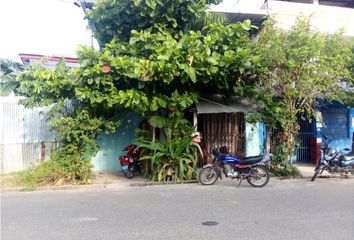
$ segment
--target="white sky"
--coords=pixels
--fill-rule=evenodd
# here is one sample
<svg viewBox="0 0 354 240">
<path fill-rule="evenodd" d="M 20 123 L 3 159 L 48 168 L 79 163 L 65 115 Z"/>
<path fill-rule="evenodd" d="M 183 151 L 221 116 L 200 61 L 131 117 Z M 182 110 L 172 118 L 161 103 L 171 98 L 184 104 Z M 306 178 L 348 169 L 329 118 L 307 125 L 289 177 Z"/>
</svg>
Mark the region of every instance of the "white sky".
<svg viewBox="0 0 354 240">
<path fill-rule="evenodd" d="M 1 31 L 0 38 L 0 58 L 6 58 L 15 60 L 20 62 L 19 53 L 48 55 L 49 56 L 58 56 L 75 57 L 78 44 L 91 45 L 91 35 L 90 31 L 86 30 L 87 22 L 84 18 L 83 10 L 73 4 L 74 0 L 0 0 L 0 27 Z"/>
<path fill-rule="evenodd" d="M 91 45 L 91 33 L 87 30 L 87 22 L 84 18 L 83 10 L 72 3 L 76 0 L 0 0 L 0 58 L 6 58 L 15 60 L 20 62 L 19 53 L 33 54 L 37 54 L 49 56 L 58 56 L 75 57 L 78 44 Z M 227 8 L 232 7 L 235 3 L 254 6 L 255 3 L 262 2 L 265 0 L 224 0 L 223 5 Z M 96 49 L 98 45 L 94 39 Z"/>
</svg>

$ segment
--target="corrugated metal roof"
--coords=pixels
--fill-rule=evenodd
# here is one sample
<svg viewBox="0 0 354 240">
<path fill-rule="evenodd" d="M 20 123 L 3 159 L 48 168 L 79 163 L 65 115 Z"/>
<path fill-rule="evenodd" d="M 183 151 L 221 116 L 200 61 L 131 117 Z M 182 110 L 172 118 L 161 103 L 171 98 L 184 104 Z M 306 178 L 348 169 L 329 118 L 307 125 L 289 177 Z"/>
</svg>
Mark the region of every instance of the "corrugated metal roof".
<svg viewBox="0 0 354 240">
<path fill-rule="evenodd" d="M 198 103 L 196 103 L 197 113 L 198 114 L 224 113 L 234 113 L 241 112 L 245 113 L 258 110 L 262 107 L 258 104 L 244 99 L 236 98 L 232 98 L 228 100 L 227 105 L 223 102 L 222 98 L 223 97 L 214 95 L 215 96 L 201 97 L 198 99 Z"/>
</svg>

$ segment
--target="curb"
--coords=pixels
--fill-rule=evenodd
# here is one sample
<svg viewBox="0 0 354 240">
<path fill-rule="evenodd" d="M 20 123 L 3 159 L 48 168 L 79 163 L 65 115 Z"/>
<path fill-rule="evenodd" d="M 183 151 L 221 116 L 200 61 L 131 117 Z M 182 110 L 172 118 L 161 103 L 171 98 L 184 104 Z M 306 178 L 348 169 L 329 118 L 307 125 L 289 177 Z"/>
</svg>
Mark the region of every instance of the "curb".
<svg viewBox="0 0 354 240">
<path fill-rule="evenodd" d="M 311 177 L 307 176 L 281 176 L 279 177 L 271 177 L 271 178 L 279 180 L 291 180 L 302 179 L 306 179 Z"/>
<path fill-rule="evenodd" d="M 156 182 L 148 181 L 144 182 L 134 181 L 136 182 L 125 181 L 102 183 L 82 185 L 72 185 L 52 186 L 48 186 L 38 187 L 34 189 L 27 189 L 23 187 L 1 188 L 1 193 L 8 192 L 24 192 L 47 191 L 53 191 L 68 190 L 103 189 L 109 189 L 127 187 L 142 187 L 146 186 L 167 185 L 172 185 L 195 184 L 199 184 L 198 180 L 187 180 L 189 181 L 179 182 L 174 181 L 166 182 Z M 291 180 L 306 179 L 310 179 L 312 176 L 299 176 L 295 177 L 291 176 L 286 176 L 284 177 L 271 177 L 271 179 L 278 180 Z M 319 178 L 337 178 L 330 176 L 322 176 Z"/>
<path fill-rule="evenodd" d="M 186 184 L 191 184 L 198 183 L 198 180 L 187 180 L 189 181 L 179 182 L 174 181 L 168 182 L 150 182 L 152 181 L 144 182 L 140 182 L 130 183 L 129 186 L 136 187 L 148 186 L 155 185 L 170 185 L 181 184 L 179 185 Z"/>
<path fill-rule="evenodd" d="M 25 192 L 44 191 L 49 191 L 66 190 L 70 190 L 83 189 L 88 188 L 86 189 L 93 188 L 106 188 L 107 186 L 112 184 L 91 184 L 89 185 L 71 185 L 53 186 L 49 186 L 37 187 L 33 189 L 31 189 L 23 187 L 5 188 L 1 188 L 1 192 Z"/>
<path fill-rule="evenodd" d="M 191 184 L 198 183 L 198 181 L 196 180 L 188 180 L 190 181 L 178 182 L 174 181 L 168 182 L 154 182 L 150 181 L 146 182 L 123 182 L 96 184 L 78 185 L 74 185 L 52 186 L 48 186 L 38 187 L 34 189 L 29 189 L 22 187 L 5 188 L 1 188 L 1 192 L 24 192 L 45 191 L 71 190 L 88 189 L 107 189 L 117 187 L 121 187 L 125 186 L 136 187 L 150 186 L 157 185 L 165 185 L 186 184 Z"/>
</svg>

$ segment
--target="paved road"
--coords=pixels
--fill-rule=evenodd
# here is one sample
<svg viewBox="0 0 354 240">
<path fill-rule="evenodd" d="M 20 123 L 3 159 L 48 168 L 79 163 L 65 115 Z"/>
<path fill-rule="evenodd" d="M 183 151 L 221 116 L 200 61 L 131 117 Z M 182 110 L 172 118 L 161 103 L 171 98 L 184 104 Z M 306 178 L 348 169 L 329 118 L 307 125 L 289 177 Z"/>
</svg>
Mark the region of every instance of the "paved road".
<svg viewBox="0 0 354 240">
<path fill-rule="evenodd" d="M 51 239 L 55 240 L 74 239 L 96 240 L 127 239 L 169 239 L 173 240 L 210 239 L 214 240 L 231 239 L 265 239 L 278 240 L 299 239 L 324 240 L 329 239 L 354 240 L 354 179 L 319 179 L 313 183 L 306 180 L 276 180 L 272 179 L 268 186 L 260 189 L 249 187 L 245 181 L 238 189 L 235 182 L 228 181 L 220 182 L 213 186 L 201 186 L 197 184 L 179 185 L 135 187 L 119 186 L 109 189 L 32 192 L 2 193 L 1 202 L 2 206 L 1 240 L 18 240 L 27 239 L 44 240 Z M 218 223 L 212 227 L 201 224 L 208 221 Z"/>
</svg>

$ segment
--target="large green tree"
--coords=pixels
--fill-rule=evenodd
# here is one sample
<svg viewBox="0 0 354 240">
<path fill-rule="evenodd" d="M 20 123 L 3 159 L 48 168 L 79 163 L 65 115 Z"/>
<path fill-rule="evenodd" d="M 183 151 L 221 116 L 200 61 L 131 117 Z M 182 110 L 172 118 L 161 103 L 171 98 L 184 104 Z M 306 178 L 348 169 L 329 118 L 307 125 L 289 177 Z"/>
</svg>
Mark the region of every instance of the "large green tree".
<svg viewBox="0 0 354 240">
<path fill-rule="evenodd" d="M 0 59 L 0 96 L 7 96 L 12 92 L 16 92 L 16 90 L 19 86 L 20 84 L 17 80 L 16 78 L 19 73 L 23 70 L 23 65 L 19 63 L 9 59 Z"/>
<path fill-rule="evenodd" d="M 186 151 L 190 151 L 190 144 L 178 144 L 178 140 L 185 142 L 191 135 L 181 124 L 184 111 L 196 101 L 199 92 L 220 92 L 228 96 L 242 91 L 246 86 L 254 81 L 254 74 L 261 59 L 252 50 L 253 44 L 248 36 L 253 28 L 250 21 L 226 25 L 218 23 L 203 25 L 209 3 L 216 3 L 220 1 L 194 0 L 165 1 L 153 0 L 123 0 L 117 1 L 105 0 L 96 3 L 88 15 L 88 19 L 95 29 L 95 34 L 103 50 L 96 51 L 88 47 L 82 47 L 78 52 L 81 68 L 77 71 L 71 71 L 60 68 L 53 72 L 43 69 L 33 69 L 26 72 L 23 77 L 22 89 L 26 96 L 28 105 L 61 102 L 55 106 L 63 107 L 69 98 L 75 106 L 74 111 L 62 119 L 78 117 L 84 111 L 85 118 L 78 119 L 97 118 L 103 122 L 112 120 L 118 113 L 127 110 L 166 117 L 166 142 L 159 145 L 175 143 L 170 146 L 186 146 Z M 156 171 L 165 165 L 166 173 L 173 173 L 179 181 L 193 177 L 190 170 L 195 164 L 195 158 L 170 164 L 172 153 L 167 153 L 165 158 L 158 160 Z M 88 154 L 84 150 L 85 142 L 97 136 L 97 131 L 103 131 L 102 124 L 97 124 L 101 127 L 92 130 L 82 127 L 76 127 L 76 133 L 83 131 L 81 141 L 66 149 L 74 150 L 84 159 Z M 72 132 L 64 130 L 67 125 L 58 124 L 59 130 L 67 135 L 62 136 L 66 139 L 71 137 Z M 71 141 L 62 141 L 69 145 Z M 162 176 L 158 180 L 166 180 Z M 62 108 L 56 112 L 63 112 Z M 179 164 L 189 165 L 184 167 Z"/>
<path fill-rule="evenodd" d="M 286 166 L 288 159 L 294 150 L 296 142 L 296 137 L 299 130 L 299 126 L 298 121 L 299 117 L 312 119 L 317 100 L 321 99 L 334 100 L 349 100 L 349 95 L 347 90 L 342 86 L 351 86 L 351 82 L 349 62 L 352 56 L 350 48 L 352 43 L 341 34 L 331 34 L 321 33 L 313 29 L 310 24 L 308 19 L 299 19 L 288 32 L 279 28 L 270 20 L 265 25 L 259 39 L 258 48 L 264 70 L 258 87 L 259 95 L 265 104 L 265 114 L 267 121 L 272 123 L 276 127 L 277 133 L 274 137 L 274 149 L 277 157 L 276 162 L 282 167 Z"/>
<path fill-rule="evenodd" d="M 124 0 L 120 1 L 116 0 L 112 1 L 102 0 L 104 1 L 97 1 L 93 7 L 92 11 L 88 11 L 88 18 L 90 24 L 94 26 L 96 38 L 102 46 L 114 39 L 125 42 L 129 41 L 131 34 L 131 30 L 141 31 L 142 30 L 147 30 L 153 33 L 160 32 L 161 28 L 169 29 L 174 35 L 182 34 L 196 27 L 204 18 L 207 14 L 207 10 L 210 4 L 218 4 L 223 0 L 163 0 Z"/>
</svg>

